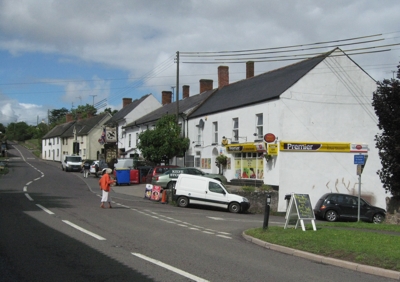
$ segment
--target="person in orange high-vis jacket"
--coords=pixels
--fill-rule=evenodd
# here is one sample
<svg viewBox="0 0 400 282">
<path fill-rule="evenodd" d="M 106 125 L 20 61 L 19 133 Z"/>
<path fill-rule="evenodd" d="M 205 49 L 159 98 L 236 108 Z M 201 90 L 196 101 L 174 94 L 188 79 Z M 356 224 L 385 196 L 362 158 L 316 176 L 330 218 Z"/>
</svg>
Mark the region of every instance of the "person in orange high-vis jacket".
<svg viewBox="0 0 400 282">
<path fill-rule="evenodd" d="M 104 203 L 108 202 L 109 206 L 109 208 L 112 208 L 111 203 L 111 198 L 109 194 L 110 190 L 110 186 L 115 183 L 115 180 L 112 179 L 110 175 L 112 174 L 112 170 L 108 168 L 104 174 L 99 181 L 99 185 L 101 190 L 102 190 L 102 196 L 100 208 L 104 208 Z"/>
</svg>

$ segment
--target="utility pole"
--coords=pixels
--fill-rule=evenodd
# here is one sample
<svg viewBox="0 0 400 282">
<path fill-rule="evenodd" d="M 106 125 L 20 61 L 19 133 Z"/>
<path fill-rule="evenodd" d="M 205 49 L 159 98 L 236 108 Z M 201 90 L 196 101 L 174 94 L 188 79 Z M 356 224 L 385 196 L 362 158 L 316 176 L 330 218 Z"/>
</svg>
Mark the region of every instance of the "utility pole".
<svg viewBox="0 0 400 282">
<path fill-rule="evenodd" d="M 89 95 L 93 97 L 93 102 L 92 106 L 94 107 L 94 97 L 98 96 L 96 95 Z"/>
<path fill-rule="evenodd" d="M 176 119 L 177 125 L 179 122 L 179 51 L 177 51 L 176 54 L 177 69 L 176 82 L 176 102 L 177 108 Z"/>
</svg>

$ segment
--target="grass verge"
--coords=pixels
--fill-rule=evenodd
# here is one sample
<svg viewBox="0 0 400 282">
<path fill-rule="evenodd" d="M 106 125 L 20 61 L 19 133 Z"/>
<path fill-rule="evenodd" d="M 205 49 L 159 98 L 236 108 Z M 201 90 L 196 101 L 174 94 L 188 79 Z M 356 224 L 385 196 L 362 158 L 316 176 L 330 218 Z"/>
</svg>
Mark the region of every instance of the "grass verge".
<svg viewBox="0 0 400 282">
<path fill-rule="evenodd" d="M 395 225 L 383 224 L 378 225 L 369 223 L 357 222 L 340 222 L 332 224 L 326 223 L 317 223 L 317 231 L 313 231 L 311 224 L 306 226 L 306 232 L 302 231 L 301 227 L 284 229 L 283 227 L 272 226 L 265 230 L 261 228 L 252 229 L 245 231 L 245 234 L 270 243 L 329 257 L 340 259 L 357 263 L 374 266 L 391 270 L 400 271 L 400 226 Z"/>
</svg>

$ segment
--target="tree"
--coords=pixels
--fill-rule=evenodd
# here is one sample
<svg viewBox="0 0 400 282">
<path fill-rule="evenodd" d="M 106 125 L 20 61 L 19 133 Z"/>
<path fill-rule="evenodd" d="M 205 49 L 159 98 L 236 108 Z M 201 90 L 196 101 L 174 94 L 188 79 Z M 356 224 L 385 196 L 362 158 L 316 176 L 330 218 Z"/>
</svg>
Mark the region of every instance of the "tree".
<svg viewBox="0 0 400 282">
<path fill-rule="evenodd" d="M 146 130 L 139 135 L 139 141 L 138 148 L 142 153 L 144 158 L 147 160 L 157 164 L 164 162 L 168 163 L 169 160 L 176 156 L 184 156 L 185 151 L 189 148 L 189 139 L 187 138 L 181 137 L 181 127 L 176 123 L 176 119 L 175 115 L 166 115 L 158 120 L 154 129 L 152 130 Z"/>
<path fill-rule="evenodd" d="M 63 108 L 59 109 L 55 109 L 50 111 L 49 114 L 49 124 L 55 125 L 58 124 L 65 122 L 66 118 L 66 114 L 69 112 L 66 108 Z"/>
<path fill-rule="evenodd" d="M 117 110 L 111 110 L 111 108 L 105 108 L 104 111 L 104 113 L 107 112 L 111 114 L 112 116 L 119 111 Z"/>
<path fill-rule="evenodd" d="M 382 131 L 375 136 L 376 146 L 379 150 L 379 156 L 381 160 L 382 169 L 377 172 L 383 184 L 384 189 L 388 192 L 391 192 L 393 196 L 400 196 L 400 112 L 400 89 L 399 85 L 400 73 L 400 65 L 398 65 L 397 79 L 387 79 L 377 83 L 378 86 L 376 92 L 373 93 L 373 102 L 372 104 L 378 117 L 378 128 Z"/>
<path fill-rule="evenodd" d="M 80 117 L 81 118 L 86 118 L 90 115 L 93 116 L 97 113 L 97 109 L 93 106 L 89 104 L 84 105 L 86 106 L 81 105 L 79 106 L 75 109 L 71 110 L 71 112 L 75 118 L 77 118 L 79 113 Z"/>
</svg>

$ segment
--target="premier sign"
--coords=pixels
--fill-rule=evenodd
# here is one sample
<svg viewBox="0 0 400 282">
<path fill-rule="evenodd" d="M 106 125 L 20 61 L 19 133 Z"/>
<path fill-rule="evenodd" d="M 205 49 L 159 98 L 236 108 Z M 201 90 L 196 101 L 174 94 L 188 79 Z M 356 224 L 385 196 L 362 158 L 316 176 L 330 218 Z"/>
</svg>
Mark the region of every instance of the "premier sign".
<svg viewBox="0 0 400 282">
<path fill-rule="evenodd" d="M 353 152 L 368 152 L 368 144 L 355 144 L 344 142 L 310 142 L 288 141 L 280 141 L 280 151 L 306 152 L 346 152 L 344 153 Z"/>
</svg>

